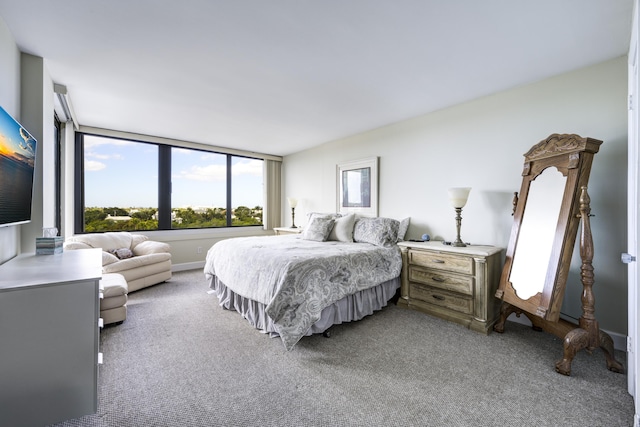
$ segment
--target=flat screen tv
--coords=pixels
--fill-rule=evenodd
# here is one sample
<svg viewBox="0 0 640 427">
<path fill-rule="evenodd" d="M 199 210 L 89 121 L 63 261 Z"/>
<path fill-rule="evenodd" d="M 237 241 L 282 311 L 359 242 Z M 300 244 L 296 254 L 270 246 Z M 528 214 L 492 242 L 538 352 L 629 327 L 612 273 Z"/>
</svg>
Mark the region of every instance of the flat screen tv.
<svg viewBox="0 0 640 427">
<path fill-rule="evenodd" d="M 31 210 L 33 190 L 34 169 L 36 156 L 36 140 L 12 117 L 0 106 L 0 227 L 25 223 L 31 221 Z"/>
</svg>

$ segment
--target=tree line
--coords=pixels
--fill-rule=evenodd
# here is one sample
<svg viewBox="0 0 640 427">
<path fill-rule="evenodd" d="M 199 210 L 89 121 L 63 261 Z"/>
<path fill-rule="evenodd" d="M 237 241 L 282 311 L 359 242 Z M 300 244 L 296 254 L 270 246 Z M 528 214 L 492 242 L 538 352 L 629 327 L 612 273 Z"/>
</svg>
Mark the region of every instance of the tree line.
<svg viewBox="0 0 640 427">
<path fill-rule="evenodd" d="M 157 208 L 139 208 L 127 209 L 116 207 L 92 207 L 84 209 L 84 224 L 85 232 L 126 231 L 158 230 Z M 206 228 L 227 227 L 227 210 L 222 208 L 208 208 L 196 211 L 192 207 L 172 209 L 171 229 Z M 262 207 L 257 206 L 253 208 L 239 206 L 232 211 L 232 226 L 239 226 L 262 225 Z"/>
</svg>

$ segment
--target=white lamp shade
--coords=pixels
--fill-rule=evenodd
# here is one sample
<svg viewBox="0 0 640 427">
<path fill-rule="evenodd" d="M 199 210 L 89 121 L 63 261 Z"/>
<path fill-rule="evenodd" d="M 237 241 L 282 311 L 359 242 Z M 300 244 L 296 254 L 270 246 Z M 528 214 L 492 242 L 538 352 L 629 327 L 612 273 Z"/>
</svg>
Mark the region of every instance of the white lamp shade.
<svg viewBox="0 0 640 427">
<path fill-rule="evenodd" d="M 288 202 L 291 208 L 295 208 L 297 206 L 298 202 L 297 198 L 292 197 L 288 197 Z"/>
<path fill-rule="evenodd" d="M 467 201 L 470 190 L 471 192 L 471 187 L 459 187 L 457 188 L 451 188 L 447 191 L 449 191 L 449 197 L 451 205 L 455 208 L 460 208 L 464 207 Z"/>
</svg>

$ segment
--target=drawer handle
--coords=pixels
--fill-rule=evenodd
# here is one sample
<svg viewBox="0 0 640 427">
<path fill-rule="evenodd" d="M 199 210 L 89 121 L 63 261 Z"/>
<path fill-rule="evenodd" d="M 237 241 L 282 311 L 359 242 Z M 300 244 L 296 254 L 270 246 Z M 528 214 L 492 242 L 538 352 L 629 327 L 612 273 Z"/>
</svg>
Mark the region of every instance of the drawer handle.
<svg viewBox="0 0 640 427">
<path fill-rule="evenodd" d="M 445 261 L 436 259 L 432 261 L 435 263 L 441 264 L 446 262 Z"/>
<path fill-rule="evenodd" d="M 441 282 L 441 283 L 446 281 L 446 279 L 442 277 L 438 276 L 433 276 L 432 279 L 433 280 L 437 282 Z"/>
<path fill-rule="evenodd" d="M 445 297 L 438 295 L 432 295 L 433 298 L 440 301 L 444 301 L 445 299 Z"/>
</svg>

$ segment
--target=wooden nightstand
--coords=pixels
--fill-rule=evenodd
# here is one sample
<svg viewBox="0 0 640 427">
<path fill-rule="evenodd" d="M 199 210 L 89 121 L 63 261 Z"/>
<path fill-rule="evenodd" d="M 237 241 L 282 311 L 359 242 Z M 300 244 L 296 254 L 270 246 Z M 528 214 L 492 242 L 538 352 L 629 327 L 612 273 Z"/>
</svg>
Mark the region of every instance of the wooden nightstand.
<svg viewBox="0 0 640 427">
<path fill-rule="evenodd" d="M 502 263 L 502 249 L 491 246 L 469 246 L 460 248 L 445 245 L 440 242 L 410 242 L 406 241 L 397 243 L 401 249 L 403 262 L 401 294 L 398 305 L 417 310 L 461 324 L 475 331 L 489 334 L 499 315 L 500 301 L 494 295 L 499 283 Z"/>
<path fill-rule="evenodd" d="M 302 233 L 302 228 L 298 227 L 299 228 L 278 227 L 275 227 L 274 229 L 275 235 L 295 234 L 299 234 Z"/>
</svg>

